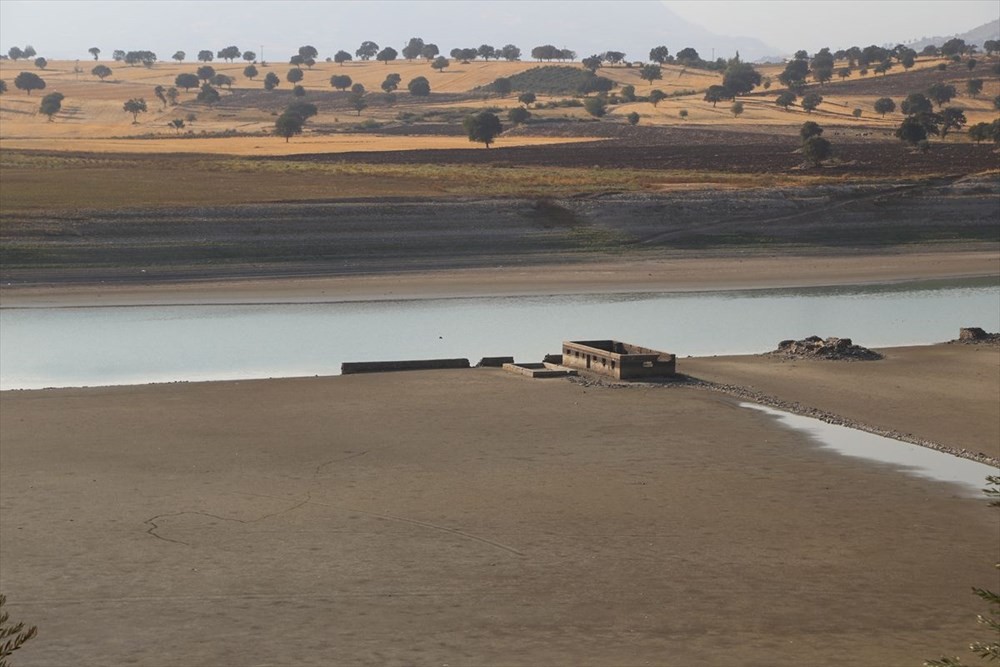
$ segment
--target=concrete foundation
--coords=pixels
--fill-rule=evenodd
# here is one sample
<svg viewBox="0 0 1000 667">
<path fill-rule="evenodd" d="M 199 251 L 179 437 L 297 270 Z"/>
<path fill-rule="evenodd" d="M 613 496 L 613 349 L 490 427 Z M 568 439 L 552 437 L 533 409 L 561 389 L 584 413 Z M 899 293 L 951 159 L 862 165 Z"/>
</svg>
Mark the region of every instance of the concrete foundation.
<svg viewBox="0 0 1000 667">
<path fill-rule="evenodd" d="M 418 360 L 382 361 L 360 362 L 344 362 L 341 366 L 341 375 L 364 373 L 393 372 L 398 371 L 444 369 L 459 369 L 470 368 L 469 359 L 440 359 Z"/>
<path fill-rule="evenodd" d="M 562 353 L 562 365 L 623 380 L 669 377 L 675 375 L 676 357 L 672 354 L 612 340 L 592 340 L 588 341 L 564 341 Z"/>
</svg>

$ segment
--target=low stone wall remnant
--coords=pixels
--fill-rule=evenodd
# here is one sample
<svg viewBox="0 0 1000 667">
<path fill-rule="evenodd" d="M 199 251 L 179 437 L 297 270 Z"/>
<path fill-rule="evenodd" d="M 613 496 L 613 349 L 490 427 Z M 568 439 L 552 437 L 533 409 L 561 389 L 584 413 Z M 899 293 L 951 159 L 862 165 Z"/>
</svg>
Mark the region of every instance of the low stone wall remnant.
<svg viewBox="0 0 1000 667">
<path fill-rule="evenodd" d="M 833 360 L 862 361 L 880 360 L 884 356 L 877 352 L 861 346 L 855 345 L 850 338 L 831 337 L 824 339 L 817 336 L 810 336 L 801 340 L 784 340 L 780 342 L 777 349 L 766 354 L 770 356 L 777 356 L 797 359 L 816 358 Z"/>
</svg>

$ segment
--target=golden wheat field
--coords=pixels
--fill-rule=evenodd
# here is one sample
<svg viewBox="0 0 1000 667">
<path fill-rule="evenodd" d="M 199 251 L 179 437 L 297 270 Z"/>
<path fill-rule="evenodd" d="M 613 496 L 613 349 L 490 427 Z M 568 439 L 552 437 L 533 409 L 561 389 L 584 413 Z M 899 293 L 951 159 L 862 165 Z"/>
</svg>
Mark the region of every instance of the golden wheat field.
<svg viewBox="0 0 1000 667">
<path fill-rule="evenodd" d="M 292 66 L 280 62 L 257 66 L 260 73 L 253 81 L 243 75 L 246 62 L 212 62 L 215 71 L 233 78 L 232 89 L 220 89 L 223 103 L 213 107 L 195 101 L 197 89 L 179 91 L 178 105 L 162 105 L 152 92 L 156 86 L 170 87 L 179 73 L 194 73 L 202 63 L 159 62 L 149 68 L 108 61 L 52 61 L 43 72 L 26 62 L 0 61 L 0 77 L 7 82 L 8 92 L 0 98 L 0 148 L 128 152 L 175 152 L 278 155 L 317 152 L 404 150 L 436 148 L 475 148 L 462 137 L 436 134 L 382 136 L 361 123 L 394 123 L 402 111 L 459 115 L 479 108 L 509 109 L 519 104 L 515 94 L 501 97 L 476 90 L 500 77 L 512 76 L 543 64 L 532 61 L 454 63 L 441 73 L 424 61 L 321 63 L 303 70 L 306 100 L 331 91 L 330 76 L 343 73 L 370 91 L 377 91 L 388 72 L 400 74 L 399 107 L 374 105 L 359 115 L 347 110 L 329 111 L 320 103 L 320 116 L 308 125 L 305 133 L 287 142 L 270 134 L 277 111 L 262 104 L 225 104 L 226 98 L 240 92 L 261 91 L 259 99 L 277 108 L 293 99 L 285 75 Z M 624 123 L 629 114 L 637 112 L 643 125 L 754 129 L 762 127 L 795 127 L 810 118 L 827 125 L 890 130 L 901 121 L 899 112 L 880 118 L 871 109 L 879 94 L 852 94 L 842 84 L 875 77 L 874 73 L 862 78 L 856 70 L 847 81 L 836 80 L 821 88 L 825 103 L 812 115 L 796 107 L 786 111 L 774 105 L 781 65 L 761 66 L 760 73 L 775 86 L 741 99 L 745 110 L 737 119 L 727 103 L 713 104 L 703 101 L 704 89 L 722 81 L 718 73 L 666 64 L 662 79 L 651 84 L 639 78 L 638 67 L 604 67 L 598 72 L 621 86 L 632 85 L 640 97 L 657 88 L 669 96 L 655 106 L 647 101 L 613 105 L 602 122 Z M 991 98 L 1000 92 L 1000 80 L 986 78 L 983 92 L 975 99 L 965 96 L 955 101 L 966 110 L 969 123 L 993 120 Z M 531 112 L 538 119 L 579 119 L 589 117 L 581 107 L 541 109 L 537 103 Z M 46 89 L 28 94 L 14 88 L 13 79 L 21 71 L 35 71 L 46 81 Z M 580 140 L 585 138 L 500 136 L 497 146 L 532 145 Z M 419 75 L 428 78 L 432 92 L 449 94 L 416 100 L 406 93 L 406 83 Z M 46 93 L 58 91 L 65 96 L 60 112 L 50 121 L 38 110 L 39 102 Z M 130 98 L 145 98 L 148 109 L 134 122 L 121 105 Z M 267 72 L 275 72 L 282 80 L 272 99 L 263 94 L 262 79 Z M 97 63 L 110 67 L 113 73 L 102 81 L 90 72 Z M 941 60 L 920 59 L 911 73 L 935 68 Z M 880 78 L 888 82 L 906 74 L 898 70 Z M 183 131 L 169 126 L 170 121 L 185 120 Z M 541 105 L 561 96 L 538 96 Z M 860 119 L 852 114 L 855 108 L 863 110 Z"/>
</svg>

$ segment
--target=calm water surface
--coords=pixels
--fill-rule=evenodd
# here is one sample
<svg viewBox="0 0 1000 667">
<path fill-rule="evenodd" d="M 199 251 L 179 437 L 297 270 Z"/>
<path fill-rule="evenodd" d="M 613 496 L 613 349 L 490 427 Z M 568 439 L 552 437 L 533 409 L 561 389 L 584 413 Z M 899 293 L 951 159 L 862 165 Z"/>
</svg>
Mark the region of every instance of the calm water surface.
<svg viewBox="0 0 1000 667">
<path fill-rule="evenodd" d="M 1 389 L 136 384 L 155 382 L 278 377 L 337 374 L 342 361 L 447 357 L 468 357 L 474 364 L 481 356 L 512 355 L 519 360 L 536 361 L 568 339 L 616 338 L 686 356 L 761 352 L 774 348 L 779 340 L 813 335 L 850 337 L 868 347 L 931 343 L 956 338 L 960 326 L 979 326 L 992 331 L 1000 330 L 1000 283 L 995 279 L 873 286 L 715 292 L 473 298 L 292 304 L 0 309 L 0 385 Z"/>
<path fill-rule="evenodd" d="M 986 476 L 999 474 L 994 466 L 957 457 L 946 453 L 880 436 L 843 426 L 826 423 L 820 420 L 793 414 L 752 403 L 741 403 L 742 407 L 761 411 L 773 416 L 783 425 L 804 433 L 822 446 L 844 455 L 881 463 L 908 474 L 936 481 L 947 482 L 959 485 L 967 496 L 982 497 L 982 490 L 986 485 Z"/>
</svg>

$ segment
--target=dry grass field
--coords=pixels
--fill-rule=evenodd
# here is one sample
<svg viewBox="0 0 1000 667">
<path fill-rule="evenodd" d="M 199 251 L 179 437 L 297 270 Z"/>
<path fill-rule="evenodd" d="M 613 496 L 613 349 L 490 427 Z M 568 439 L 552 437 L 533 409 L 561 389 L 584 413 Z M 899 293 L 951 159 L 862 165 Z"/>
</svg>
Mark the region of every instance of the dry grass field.
<svg viewBox="0 0 1000 667">
<path fill-rule="evenodd" d="M 201 63 L 160 62 L 151 68 L 108 62 L 114 73 L 103 82 L 90 74 L 94 61 L 55 61 L 40 73 L 48 87 L 29 96 L 13 88 L 12 80 L 20 70 L 38 71 L 29 63 L 0 61 L 0 77 L 8 82 L 9 92 L 0 99 L 0 147 L 12 149 L 73 150 L 108 152 L 179 152 L 241 154 L 287 154 L 464 147 L 475 148 L 447 134 L 461 135 L 461 115 L 483 108 L 507 109 L 517 105 L 516 94 L 500 97 L 477 91 L 501 76 L 512 76 L 544 64 L 531 61 L 455 63 L 443 72 L 432 69 L 425 60 L 385 64 L 372 61 L 338 64 L 322 62 L 305 71 L 306 100 L 317 104 L 321 113 L 308 124 L 306 133 L 288 143 L 277 137 L 255 136 L 252 140 L 231 136 L 216 138 L 219 133 L 269 135 L 278 112 L 294 99 L 285 75 L 291 65 L 273 62 L 252 81 L 242 75 L 245 63 L 212 62 L 214 69 L 235 79 L 231 90 L 221 90 L 222 100 L 212 108 L 195 100 L 197 90 L 181 91 L 178 106 L 162 106 L 152 93 L 155 86 L 171 87 L 178 73 L 193 73 Z M 735 119 L 725 102 L 715 106 L 702 100 L 704 89 L 722 81 L 718 73 L 669 65 L 663 67 L 663 79 L 651 84 L 638 78 L 638 67 L 603 67 L 598 73 L 622 85 L 632 85 L 641 97 L 656 88 L 669 96 L 656 106 L 646 102 L 614 104 L 602 123 L 625 123 L 626 115 L 637 112 L 643 125 L 740 131 L 798 127 L 806 119 L 887 139 L 902 117 L 899 112 L 881 118 L 872 111 L 873 102 L 888 89 L 899 102 L 910 81 L 943 80 L 955 84 L 961 96 L 953 103 L 966 109 L 969 123 L 993 120 L 992 98 L 1000 92 L 1000 80 L 989 76 L 986 62 L 974 75 L 954 63 L 943 73 L 935 69 L 941 60 L 924 58 L 908 74 L 897 68 L 884 76 L 854 74 L 846 80 L 837 79 L 818 89 L 825 102 L 811 115 L 796 107 L 786 111 L 774 105 L 781 66 L 761 66 L 761 73 L 774 84 L 743 98 L 745 112 Z M 346 106 L 346 93 L 333 91 L 328 81 L 334 74 L 346 74 L 372 94 L 369 108 L 359 115 Z M 437 130 L 417 136 L 400 136 L 419 132 L 417 126 L 384 136 L 378 126 L 397 123 L 402 113 L 438 115 Z M 581 107 L 532 108 L 535 121 L 592 120 Z M 41 96 L 54 90 L 66 95 L 61 112 L 50 123 L 37 111 Z M 399 73 L 402 82 L 394 105 L 381 103 L 380 84 L 388 72 Z M 406 83 L 419 75 L 428 78 L 433 93 L 430 98 L 415 99 L 406 92 Z M 136 125 L 122 108 L 124 100 L 139 97 L 146 99 L 149 108 Z M 199 138 L 197 144 L 167 141 L 178 133 L 167 124 L 174 119 L 185 119 L 184 136 Z M 985 80 L 984 90 L 976 99 L 963 95 L 965 81 L 974 76 Z M 275 91 L 264 92 L 262 80 L 266 72 L 276 72 L 283 81 Z M 516 140 L 501 138 L 497 145 L 524 145 L 537 140 L 520 137 Z M 540 96 L 536 107 L 568 96 Z M 324 135 L 350 131 L 351 137 L 329 137 Z M 954 133 L 949 141 L 966 141 L 960 133 Z M 851 115 L 854 108 L 863 109 L 860 119 Z"/>
</svg>

